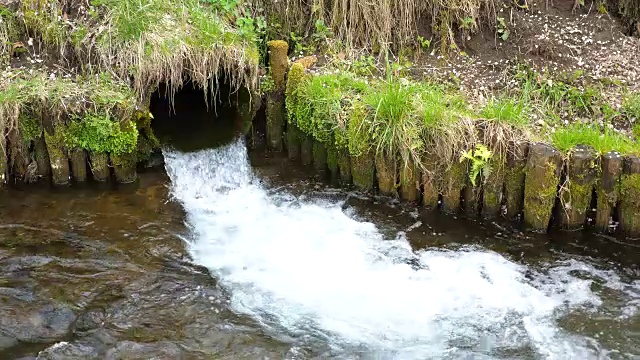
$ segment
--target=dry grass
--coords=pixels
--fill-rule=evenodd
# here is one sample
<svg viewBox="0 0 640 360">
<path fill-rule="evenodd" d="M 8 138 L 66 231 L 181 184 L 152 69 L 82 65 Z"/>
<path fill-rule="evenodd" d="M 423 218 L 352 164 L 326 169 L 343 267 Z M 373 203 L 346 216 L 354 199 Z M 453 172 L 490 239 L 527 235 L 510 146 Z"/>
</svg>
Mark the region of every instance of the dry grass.
<svg viewBox="0 0 640 360">
<path fill-rule="evenodd" d="M 279 1 L 261 0 L 261 4 L 266 8 L 270 23 L 279 22 L 287 32 L 292 31 L 307 33 L 317 19 L 322 19 L 332 29 L 338 40 L 342 41 L 346 47 L 364 47 L 383 50 L 389 48 L 400 48 L 407 45 L 414 45 L 417 40 L 419 28 L 424 28 L 423 19 L 428 19 L 435 38 L 441 42 L 441 47 L 445 49 L 456 42 L 454 34 L 458 32 L 461 28 L 465 31 L 475 31 L 483 24 L 494 24 L 497 0 L 382 0 L 378 1 L 362 0 L 309 1 L 301 0 L 285 0 Z"/>
<path fill-rule="evenodd" d="M 144 99 L 163 82 L 168 84 L 169 95 L 173 95 L 188 78 L 201 88 L 216 91 L 219 78 L 225 74 L 235 88 L 242 86 L 253 88 L 257 85 L 258 53 L 255 36 L 250 26 L 240 27 L 233 25 L 219 13 L 211 8 L 201 5 L 198 0 L 106 0 L 94 7 L 86 7 L 74 3 L 70 11 L 63 1 L 49 0 L 24 0 L 22 5 L 26 26 L 40 36 L 48 46 L 55 48 L 62 58 L 69 60 L 73 57 L 88 72 L 109 72 L 122 79 L 133 79 L 133 88 Z"/>
</svg>

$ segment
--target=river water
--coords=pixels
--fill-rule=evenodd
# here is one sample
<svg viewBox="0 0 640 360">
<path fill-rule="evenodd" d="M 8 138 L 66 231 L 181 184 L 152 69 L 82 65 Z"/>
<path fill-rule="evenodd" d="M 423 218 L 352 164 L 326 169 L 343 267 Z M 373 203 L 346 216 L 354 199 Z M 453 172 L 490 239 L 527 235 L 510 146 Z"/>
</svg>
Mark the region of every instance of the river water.
<svg viewBox="0 0 640 360">
<path fill-rule="evenodd" d="M 190 152 L 164 149 L 166 172 L 146 172 L 136 187 L 116 190 L 91 187 L 69 190 L 13 190 L 0 193 L 0 359 L 529 359 L 639 359 L 640 350 L 640 246 L 579 233 L 532 237 L 492 223 L 479 223 L 432 214 L 383 198 L 371 198 L 326 186 L 314 180 L 309 172 L 279 156 L 255 150 L 248 155 L 243 139 L 216 148 Z"/>
</svg>

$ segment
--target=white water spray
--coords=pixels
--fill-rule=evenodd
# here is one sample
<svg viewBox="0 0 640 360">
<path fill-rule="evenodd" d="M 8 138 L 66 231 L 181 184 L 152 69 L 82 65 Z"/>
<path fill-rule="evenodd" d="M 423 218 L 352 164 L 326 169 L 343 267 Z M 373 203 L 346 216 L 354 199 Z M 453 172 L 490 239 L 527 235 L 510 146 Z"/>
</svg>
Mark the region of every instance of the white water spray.
<svg viewBox="0 0 640 360">
<path fill-rule="evenodd" d="M 327 350 L 335 358 L 413 359 L 470 358 L 515 358 L 588 359 L 597 357 L 598 345 L 592 340 L 567 333 L 558 326 L 558 316 L 574 307 L 599 305 L 599 299 L 589 289 L 590 282 L 570 277 L 564 272 L 535 286 L 525 278 L 525 268 L 508 260 L 496 253 L 477 248 L 450 251 L 434 249 L 414 252 L 405 238 L 385 240 L 373 224 L 354 220 L 344 213 L 337 202 L 302 202 L 287 193 L 268 193 L 252 174 L 243 141 L 239 141 L 225 147 L 193 153 L 165 152 L 166 167 L 172 182 L 172 194 L 185 208 L 192 237 L 189 247 L 194 260 L 210 269 L 231 294 L 231 306 L 234 311 L 253 317 L 273 335 L 279 334 L 297 346 Z M 420 266 L 409 266 L 406 259 L 416 259 Z"/>
</svg>

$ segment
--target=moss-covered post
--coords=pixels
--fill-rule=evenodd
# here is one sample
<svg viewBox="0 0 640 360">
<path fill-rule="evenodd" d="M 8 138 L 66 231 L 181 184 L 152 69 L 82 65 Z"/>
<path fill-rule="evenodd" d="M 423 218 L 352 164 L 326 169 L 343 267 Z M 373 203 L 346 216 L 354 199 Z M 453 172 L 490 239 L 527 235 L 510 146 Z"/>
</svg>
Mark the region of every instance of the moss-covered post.
<svg viewBox="0 0 640 360">
<path fill-rule="evenodd" d="M 51 175 L 51 166 L 50 159 L 46 144 L 44 134 L 34 140 L 34 148 L 35 158 L 37 165 L 37 175 L 43 178 L 48 179 Z"/>
<path fill-rule="evenodd" d="M 285 120 L 285 97 L 284 99 L 286 73 L 288 69 L 288 46 L 287 42 L 280 40 L 268 41 L 270 73 L 274 83 L 274 88 L 267 96 L 266 112 L 267 122 L 266 134 L 268 147 L 272 150 L 279 151 L 283 151 L 283 140 Z"/>
<path fill-rule="evenodd" d="M 327 162 L 327 167 L 330 176 L 330 180 L 332 184 L 337 184 L 339 180 L 339 174 L 338 155 L 338 151 L 335 144 L 326 144 Z"/>
<path fill-rule="evenodd" d="M 286 142 L 288 158 L 291 160 L 296 160 L 300 158 L 301 154 L 301 140 L 304 135 L 295 124 L 289 123 L 287 127 L 286 136 Z"/>
<path fill-rule="evenodd" d="M 469 177 L 469 171 L 471 164 L 467 161 L 462 162 L 465 166 L 465 181 L 466 183 L 462 191 L 463 205 L 464 211 L 468 217 L 476 217 L 478 214 L 478 200 L 479 198 L 478 193 L 480 188 L 472 184 Z"/>
<path fill-rule="evenodd" d="M 437 163 L 430 158 L 424 158 L 422 162 L 422 177 L 421 181 L 423 190 L 422 193 L 422 203 L 424 207 L 430 208 L 434 209 L 438 207 L 439 193 L 438 179 L 437 172 Z"/>
<path fill-rule="evenodd" d="M 620 203 L 619 207 L 621 232 L 627 237 L 631 237 L 635 238 L 640 236 L 640 158 L 636 155 L 625 157 L 623 165 L 623 171 L 620 182 Z"/>
<path fill-rule="evenodd" d="M 79 182 L 85 182 L 87 179 L 87 157 L 85 151 L 81 149 L 74 149 L 70 151 L 71 168 L 74 181 Z"/>
<path fill-rule="evenodd" d="M 446 213 L 452 213 L 457 211 L 460 209 L 461 201 L 461 193 L 467 181 L 466 166 L 465 164 L 454 160 L 447 168 L 444 172 L 443 177 L 443 183 L 442 196 L 443 200 L 442 205 L 442 211 Z"/>
<path fill-rule="evenodd" d="M 6 150 L 7 146 L 6 142 L 5 137 L 0 135 L 0 188 L 4 186 L 7 182 L 8 168 L 8 159 Z"/>
<path fill-rule="evenodd" d="M 62 137 L 60 135 L 60 129 L 54 134 L 49 134 L 49 132 L 45 130 L 45 141 L 47 146 L 47 150 L 49 155 L 52 174 L 52 181 L 54 185 L 61 186 L 68 185 L 70 180 L 70 169 L 67 149 L 63 145 Z"/>
<path fill-rule="evenodd" d="M 90 168 L 94 179 L 99 182 L 104 182 L 108 181 L 110 177 L 109 162 L 109 158 L 107 154 L 102 152 L 98 153 L 93 153 L 93 152 L 89 154 L 90 164 Z"/>
<path fill-rule="evenodd" d="M 368 192 L 372 190 L 374 186 L 375 176 L 375 156 L 369 151 L 358 156 L 351 157 L 351 172 L 353 184 L 360 190 L 364 192 Z"/>
<path fill-rule="evenodd" d="M 115 176 L 118 183 L 125 184 L 133 183 L 137 180 L 136 163 L 136 155 L 133 151 L 132 153 L 118 154 L 110 154 L 110 159 L 113 166 Z"/>
<path fill-rule="evenodd" d="M 530 145 L 529 153 L 526 167 L 524 209 L 524 216 L 525 224 L 530 230 L 540 232 L 545 232 L 550 223 L 557 194 L 557 187 L 559 183 L 562 170 L 563 160 L 561 154 L 554 148 L 549 145 L 542 143 L 535 143 Z"/>
<path fill-rule="evenodd" d="M 9 150 L 9 157 L 12 170 L 16 180 L 21 181 L 26 180 L 27 174 L 27 168 L 28 168 L 30 159 L 28 145 L 27 141 L 23 140 L 18 131 L 14 127 L 8 134 Z"/>
<path fill-rule="evenodd" d="M 396 195 L 397 166 L 397 161 L 393 156 L 382 152 L 378 152 L 375 157 L 375 166 L 378 183 L 379 192 L 385 195 Z"/>
<path fill-rule="evenodd" d="M 348 185 L 352 183 L 351 163 L 351 159 L 349 155 L 347 150 L 338 150 L 337 156 L 338 168 L 340 179 L 340 183 L 343 185 Z"/>
<path fill-rule="evenodd" d="M 518 219 L 523 210 L 524 204 L 525 174 L 525 169 L 527 161 L 528 144 L 524 143 L 513 143 L 509 148 L 507 156 L 507 165 L 504 176 L 505 182 L 504 188 L 507 212 L 506 217 L 510 220 L 514 220 Z"/>
<path fill-rule="evenodd" d="M 419 200 L 420 174 L 416 165 L 412 160 L 408 160 L 406 164 L 401 168 L 400 175 L 400 188 L 401 198 L 407 201 L 411 202 L 415 202 Z"/>
<path fill-rule="evenodd" d="M 302 165 L 306 166 L 313 163 L 313 145 L 314 141 L 312 136 L 305 134 L 301 132 L 302 138 L 301 145 L 301 149 L 300 156 Z"/>
<path fill-rule="evenodd" d="M 601 156 L 601 176 L 597 184 L 597 197 L 596 228 L 599 232 L 606 233 L 610 231 L 612 222 L 612 216 L 618 200 L 618 187 L 623 166 L 623 158 L 618 151 L 611 151 Z"/>
<path fill-rule="evenodd" d="M 482 214 L 484 218 L 491 219 L 497 217 L 501 214 L 501 206 L 503 198 L 503 190 L 505 170 L 506 164 L 503 157 L 497 157 L 490 160 L 490 163 L 492 171 L 488 176 L 483 175 L 483 199 Z"/>
<path fill-rule="evenodd" d="M 316 171 L 321 178 L 325 180 L 327 173 L 327 150 L 325 144 L 319 141 L 314 139 L 313 142 L 312 155 L 313 153 L 313 164 Z"/>
<path fill-rule="evenodd" d="M 571 153 L 566 166 L 566 178 L 560 194 L 561 199 L 560 214 L 560 224 L 563 229 L 572 230 L 577 230 L 582 228 L 586 222 L 586 215 L 589 208 L 597 175 L 596 160 L 596 155 L 592 148 L 585 146 L 577 146 Z"/>
</svg>

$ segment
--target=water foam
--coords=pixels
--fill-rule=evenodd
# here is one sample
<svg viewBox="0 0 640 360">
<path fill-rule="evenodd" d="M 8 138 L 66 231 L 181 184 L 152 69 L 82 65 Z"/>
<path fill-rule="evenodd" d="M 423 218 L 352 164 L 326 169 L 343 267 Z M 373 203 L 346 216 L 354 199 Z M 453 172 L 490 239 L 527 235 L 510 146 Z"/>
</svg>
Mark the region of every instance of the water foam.
<svg viewBox="0 0 640 360">
<path fill-rule="evenodd" d="M 273 334 L 284 334 L 298 346 L 327 346 L 335 357 L 351 358 L 359 350 L 364 357 L 382 359 L 471 358 L 509 358 L 534 357 L 566 359 L 585 359 L 597 357 L 598 345 L 589 339 L 568 333 L 557 325 L 558 317 L 571 308 L 598 306 L 600 300 L 589 289 L 590 281 L 569 277 L 557 283 L 551 278 L 537 286 L 525 278 L 526 268 L 496 253 L 479 248 L 466 248 L 456 251 L 433 249 L 414 252 L 404 236 L 385 240 L 374 224 L 355 220 L 344 213 L 339 203 L 302 201 L 284 192 L 269 193 L 252 174 L 243 142 L 239 141 L 225 147 L 193 153 L 165 151 L 166 168 L 172 181 L 172 194 L 185 208 L 192 238 L 188 245 L 195 261 L 209 268 L 231 293 L 231 308 L 254 318 Z"/>
</svg>

